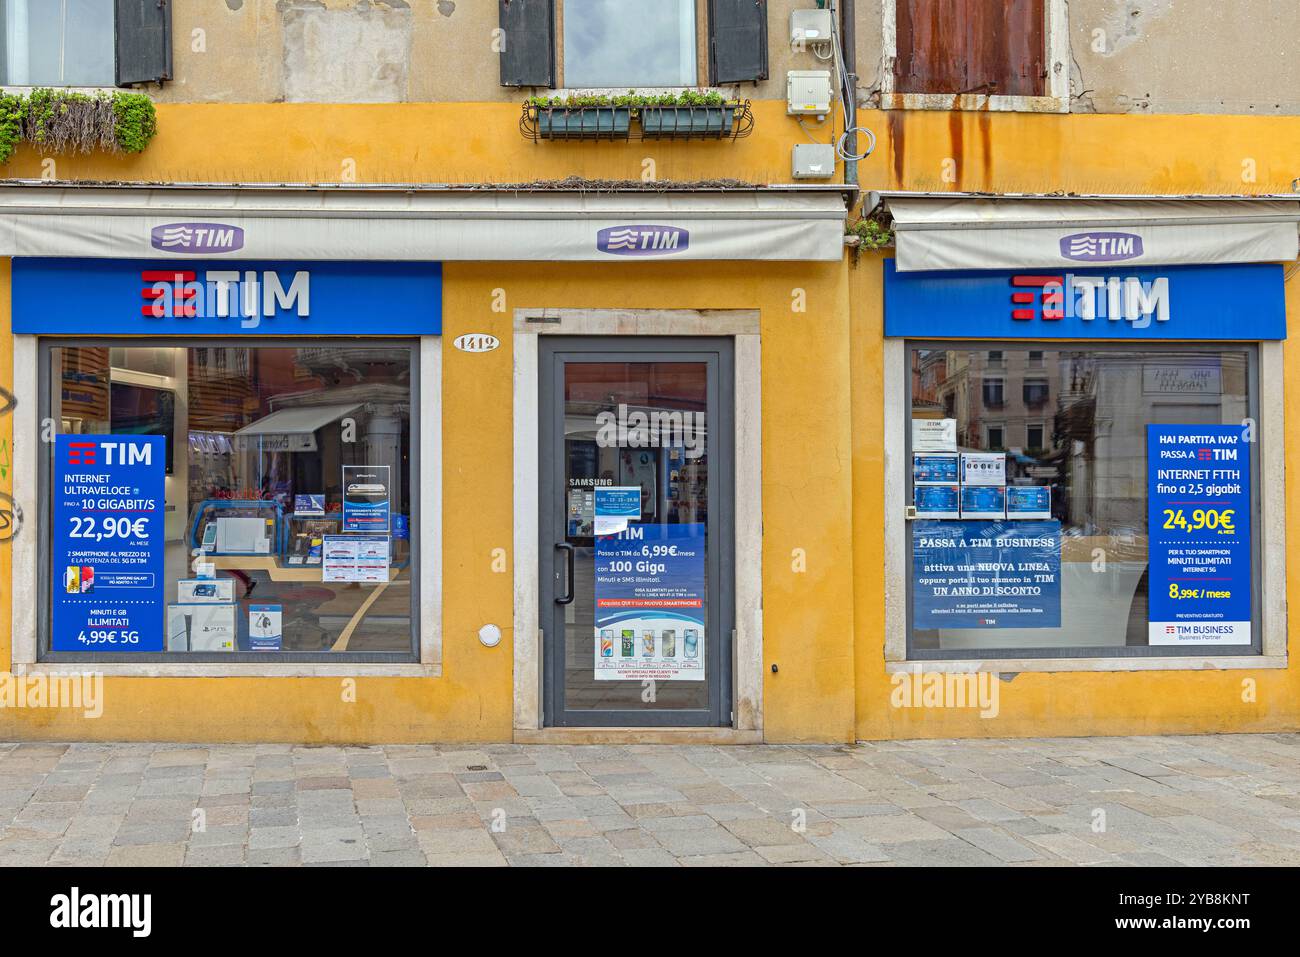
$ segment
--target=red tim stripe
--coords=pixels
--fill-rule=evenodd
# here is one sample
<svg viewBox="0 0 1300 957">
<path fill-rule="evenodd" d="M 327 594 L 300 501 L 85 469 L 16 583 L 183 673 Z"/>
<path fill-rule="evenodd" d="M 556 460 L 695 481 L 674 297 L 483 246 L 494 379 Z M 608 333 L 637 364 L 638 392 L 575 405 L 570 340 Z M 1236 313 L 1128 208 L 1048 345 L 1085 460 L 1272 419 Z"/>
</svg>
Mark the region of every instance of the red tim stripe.
<svg viewBox="0 0 1300 957">
<path fill-rule="evenodd" d="M 1033 303 L 1035 299 L 1035 294 L 1030 292 L 1019 292 L 1013 294 L 1011 298 L 1013 303 L 1025 303 L 1023 304 Z"/>
<path fill-rule="evenodd" d="M 142 281 L 153 283 L 159 282 L 170 283 L 190 282 L 196 280 L 196 273 L 192 271 L 152 271 L 146 270 L 141 273 Z"/>
<path fill-rule="evenodd" d="M 1032 309 L 1016 309 L 1012 311 L 1012 318 L 1016 320 L 1031 320 L 1035 318 L 1035 311 Z"/>
<path fill-rule="evenodd" d="M 1018 275 L 1012 277 L 1012 285 L 1019 287 L 1041 287 L 1050 284 L 1064 284 L 1064 276 L 1050 276 Z"/>
</svg>

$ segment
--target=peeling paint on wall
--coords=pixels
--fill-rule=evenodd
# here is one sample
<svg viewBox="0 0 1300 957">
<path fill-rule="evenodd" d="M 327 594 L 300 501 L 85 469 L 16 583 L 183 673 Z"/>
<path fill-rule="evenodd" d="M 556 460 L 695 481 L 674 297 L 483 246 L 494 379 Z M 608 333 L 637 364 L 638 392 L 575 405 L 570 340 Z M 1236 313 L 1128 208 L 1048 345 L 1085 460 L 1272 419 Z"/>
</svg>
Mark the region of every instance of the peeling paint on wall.
<svg viewBox="0 0 1300 957">
<path fill-rule="evenodd" d="M 1104 33 L 1093 50 L 1100 56 L 1109 57 L 1142 40 L 1149 25 L 1171 13 L 1174 5 L 1173 0 L 1142 0 L 1138 2 L 1131 1 L 1118 4 L 1102 18 L 1099 27 Z"/>
<path fill-rule="evenodd" d="M 412 34 L 412 15 L 405 3 L 374 4 L 363 0 L 350 9 L 326 9 L 311 0 L 282 3 L 284 96 L 288 102 L 372 103 L 405 101 L 408 97 Z"/>
</svg>

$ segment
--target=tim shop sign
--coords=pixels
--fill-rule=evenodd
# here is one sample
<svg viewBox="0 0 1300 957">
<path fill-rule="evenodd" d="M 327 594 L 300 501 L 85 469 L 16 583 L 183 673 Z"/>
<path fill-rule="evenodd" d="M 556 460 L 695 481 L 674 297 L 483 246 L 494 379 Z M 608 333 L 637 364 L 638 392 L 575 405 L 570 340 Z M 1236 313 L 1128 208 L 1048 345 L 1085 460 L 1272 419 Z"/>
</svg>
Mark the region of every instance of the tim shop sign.
<svg viewBox="0 0 1300 957">
<path fill-rule="evenodd" d="M 662 225 L 626 225 L 601 229 L 597 235 L 597 251 L 612 255 L 629 256 L 656 256 L 669 255 L 682 252 L 689 248 L 690 237 L 688 229 Z"/>
<path fill-rule="evenodd" d="M 239 227 L 215 223 L 173 223 L 154 227 L 151 232 L 151 244 L 153 248 L 163 252 L 192 255 L 201 255 L 229 253 L 242 249 L 244 245 L 244 230 Z"/>
<path fill-rule="evenodd" d="M 1265 340 L 1286 338 L 1282 266 L 1275 264 L 1234 264 L 1207 266 L 1115 266 L 1058 272 L 1031 270 L 896 271 L 894 260 L 885 261 L 885 336 L 962 338 L 1193 339 Z M 1118 254 L 1117 246 L 1097 246 Z"/>
<path fill-rule="evenodd" d="M 13 331 L 43 334 L 136 335 L 377 335 L 421 336 L 441 334 L 442 285 L 440 263 L 371 261 L 167 260 L 131 260 L 16 257 L 13 261 Z"/>
</svg>

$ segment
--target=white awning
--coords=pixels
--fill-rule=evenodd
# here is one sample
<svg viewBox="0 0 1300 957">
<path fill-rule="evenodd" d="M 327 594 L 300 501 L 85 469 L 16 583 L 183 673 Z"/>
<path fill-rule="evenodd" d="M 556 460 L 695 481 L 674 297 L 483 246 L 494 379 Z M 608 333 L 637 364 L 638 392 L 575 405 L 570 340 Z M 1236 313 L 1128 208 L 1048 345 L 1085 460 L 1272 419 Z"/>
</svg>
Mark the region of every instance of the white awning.
<svg viewBox="0 0 1300 957">
<path fill-rule="evenodd" d="M 1062 197 L 1042 196 L 1002 198 L 965 194 L 873 193 L 868 208 L 883 204 L 894 219 L 899 271 L 1101 266 L 1106 264 L 1169 265 L 1292 261 L 1300 251 L 1300 198 L 1268 197 Z"/>
<path fill-rule="evenodd" d="M 236 447 L 241 450 L 280 451 L 315 451 L 317 447 L 314 432 L 360 409 L 361 403 L 343 404 L 286 408 L 275 411 L 234 433 Z"/>
<path fill-rule="evenodd" d="M 416 186 L 236 186 L 232 185 L 142 186 L 59 186 L 0 182 L 0 256 L 185 259 L 492 261 L 593 261 L 748 260 L 839 261 L 843 255 L 846 187 L 807 185 L 684 189 L 492 188 Z"/>
</svg>

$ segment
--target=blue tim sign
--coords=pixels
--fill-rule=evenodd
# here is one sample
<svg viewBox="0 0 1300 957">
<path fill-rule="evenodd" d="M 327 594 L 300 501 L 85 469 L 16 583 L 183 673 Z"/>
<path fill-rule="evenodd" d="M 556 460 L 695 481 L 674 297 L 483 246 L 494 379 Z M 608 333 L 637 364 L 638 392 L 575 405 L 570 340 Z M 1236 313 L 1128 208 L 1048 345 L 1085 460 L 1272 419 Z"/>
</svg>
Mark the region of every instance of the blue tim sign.
<svg viewBox="0 0 1300 957">
<path fill-rule="evenodd" d="M 59 434 L 55 438 L 52 570 L 53 591 L 52 650 L 58 652 L 160 652 L 164 650 L 163 606 L 164 594 L 165 439 L 160 436 Z"/>
<path fill-rule="evenodd" d="M 1271 340 L 1287 337 L 1282 266 L 1274 264 L 1143 267 L 1122 265 L 1066 271 L 985 271 L 897 272 L 893 259 L 885 262 L 885 335 L 893 337 L 962 337 L 1017 338 Z M 1095 248 L 1113 251 L 1118 246 L 1106 245 Z"/>
<path fill-rule="evenodd" d="M 913 521 L 913 620 L 915 629 L 996 628 L 1058 628 L 1061 623 L 1061 527 L 1058 521 L 985 522 L 981 521 L 917 521 Z"/>
<path fill-rule="evenodd" d="M 13 261 L 12 298 L 13 332 L 36 334 L 213 335 L 437 335 L 441 333 L 441 269 L 438 263 L 400 262 L 295 262 L 218 260 L 170 261 L 17 257 Z"/>
<path fill-rule="evenodd" d="M 1147 425 L 1149 560 L 1149 644 L 1156 645 L 1250 644 L 1252 640 L 1252 586 L 1250 486 L 1250 445 L 1244 441 L 1242 426 L 1173 426 Z"/>
</svg>

